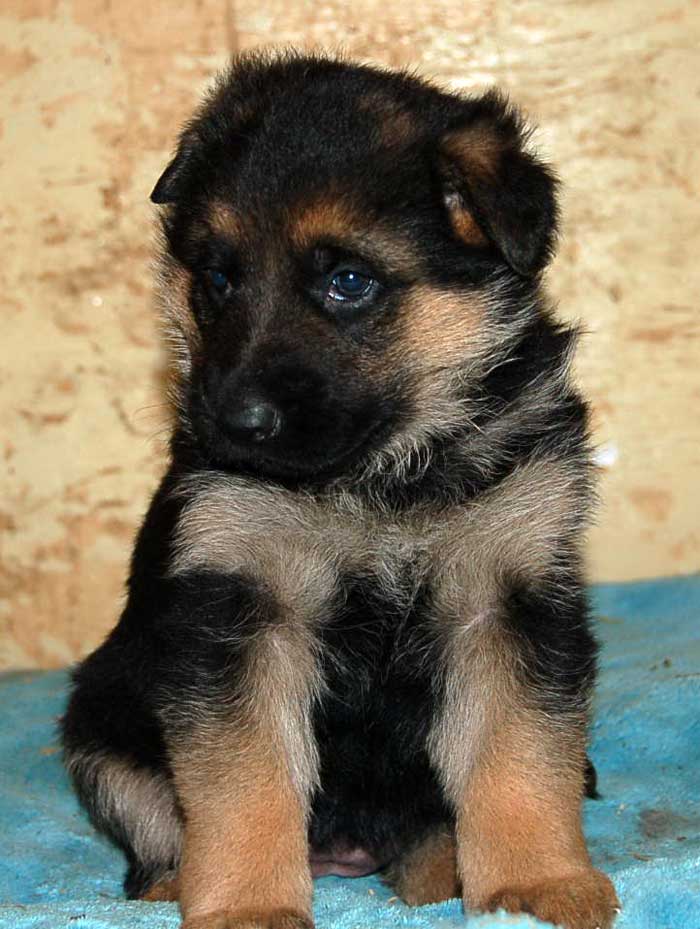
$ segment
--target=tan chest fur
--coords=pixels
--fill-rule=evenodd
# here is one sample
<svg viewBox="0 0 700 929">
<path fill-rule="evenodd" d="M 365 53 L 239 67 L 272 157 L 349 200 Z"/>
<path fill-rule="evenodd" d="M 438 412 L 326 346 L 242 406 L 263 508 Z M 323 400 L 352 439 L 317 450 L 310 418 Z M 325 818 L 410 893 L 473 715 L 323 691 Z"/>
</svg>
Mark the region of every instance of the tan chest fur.
<svg viewBox="0 0 700 929">
<path fill-rule="evenodd" d="M 429 577 L 439 607 L 460 624 L 493 605 L 501 578 L 507 575 L 525 578 L 547 572 L 555 563 L 558 548 L 574 544 L 584 508 L 576 470 L 570 463 L 549 458 L 522 465 L 496 487 L 466 504 L 446 507 L 419 506 L 398 514 L 364 502 L 349 492 L 339 491 L 318 497 L 219 473 L 192 476 L 182 488 L 188 499 L 178 524 L 171 573 L 175 575 L 197 570 L 242 574 L 262 583 L 289 612 L 290 618 L 318 618 L 336 590 L 341 574 L 373 575 L 389 597 L 399 603 L 410 599 L 418 584 Z"/>
</svg>

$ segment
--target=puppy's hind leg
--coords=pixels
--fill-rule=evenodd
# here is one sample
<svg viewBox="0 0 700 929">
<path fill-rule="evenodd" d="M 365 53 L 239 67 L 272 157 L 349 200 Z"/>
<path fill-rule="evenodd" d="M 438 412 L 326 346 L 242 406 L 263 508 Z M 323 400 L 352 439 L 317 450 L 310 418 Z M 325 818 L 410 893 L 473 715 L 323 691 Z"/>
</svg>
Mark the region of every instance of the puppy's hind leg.
<svg viewBox="0 0 700 929">
<path fill-rule="evenodd" d="M 386 881 L 404 902 L 413 907 L 459 897 L 462 891 L 457 872 L 457 854 L 455 837 L 453 827 L 446 826 L 441 829 L 432 832 L 390 864 L 384 875 Z"/>
<path fill-rule="evenodd" d="M 123 887 L 129 899 L 172 900 L 177 899 L 176 875 L 182 846 L 182 822 L 171 778 L 164 773 L 136 763 L 129 759 L 103 750 L 94 751 L 66 748 L 66 764 L 79 795 L 96 827 L 110 836 L 125 853 L 129 866 Z"/>
</svg>

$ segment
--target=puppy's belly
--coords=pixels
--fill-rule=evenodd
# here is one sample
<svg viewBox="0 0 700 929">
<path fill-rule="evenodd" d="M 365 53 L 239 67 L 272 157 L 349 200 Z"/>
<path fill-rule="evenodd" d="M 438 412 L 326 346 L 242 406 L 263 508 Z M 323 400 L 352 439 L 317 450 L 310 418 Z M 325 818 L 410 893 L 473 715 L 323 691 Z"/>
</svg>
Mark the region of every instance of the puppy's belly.
<svg viewBox="0 0 700 929">
<path fill-rule="evenodd" d="M 380 869 L 384 864 L 366 850 L 358 847 L 350 848 L 342 845 L 338 845 L 323 851 L 311 849 L 309 858 L 313 877 L 332 875 L 347 877 L 361 877 L 372 873 Z"/>
</svg>

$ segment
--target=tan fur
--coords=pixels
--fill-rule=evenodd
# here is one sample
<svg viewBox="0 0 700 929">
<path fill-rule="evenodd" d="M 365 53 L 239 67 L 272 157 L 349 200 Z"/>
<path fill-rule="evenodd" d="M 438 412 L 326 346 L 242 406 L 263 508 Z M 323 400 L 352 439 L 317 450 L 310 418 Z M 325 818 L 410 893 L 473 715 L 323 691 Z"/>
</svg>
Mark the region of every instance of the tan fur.
<svg viewBox="0 0 700 929">
<path fill-rule="evenodd" d="M 580 531 L 588 516 L 588 487 L 582 486 L 580 470 L 576 463 L 560 457 L 545 457 L 522 464 L 495 487 L 478 497 L 471 506 L 456 507 L 447 514 L 436 559 L 439 569 L 438 587 L 444 609 L 457 618 L 469 613 L 470 600 L 477 598 L 482 607 L 494 607 L 498 599 L 502 580 L 507 578 L 534 579 L 553 572 L 558 554 L 577 545 Z"/>
<path fill-rule="evenodd" d="M 416 466 L 426 468 L 430 465 L 430 440 L 444 435 L 471 422 L 480 409 L 478 386 L 486 375 L 497 366 L 509 344 L 516 340 L 527 320 L 527 312 L 514 311 L 505 323 L 499 301 L 500 284 L 496 278 L 486 287 L 459 294 L 424 284 L 417 285 L 406 295 L 395 323 L 396 335 L 385 358 L 374 362 L 370 372 L 372 376 L 385 375 L 386 370 L 404 372 L 412 386 L 412 409 L 402 430 L 393 435 L 386 444 L 369 458 L 362 480 L 368 480 L 378 473 L 393 470 L 399 477 Z"/>
<path fill-rule="evenodd" d="M 157 882 L 138 898 L 150 902 L 176 902 L 179 898 L 179 883 L 177 875 L 172 875 Z"/>
<path fill-rule="evenodd" d="M 243 219 L 229 204 L 224 201 L 213 200 L 209 206 L 207 224 L 209 230 L 227 238 L 234 244 L 243 238 L 245 231 Z"/>
<path fill-rule="evenodd" d="M 398 519 L 361 503 L 348 494 L 331 494 L 318 499 L 224 475 L 191 479 L 185 491 L 190 500 L 177 528 L 173 574 L 202 567 L 244 573 L 263 581 L 287 612 L 288 622 L 276 632 L 277 679 L 287 684 L 270 688 L 270 694 L 320 692 L 323 686 L 309 666 L 314 630 L 333 594 L 340 571 L 366 571 L 377 575 L 395 601 L 412 594 L 399 584 L 406 576 L 405 565 L 412 565 L 414 589 L 429 572 L 433 578 L 437 627 L 445 645 L 445 707 L 431 734 L 432 753 L 449 793 L 455 796 L 481 746 L 491 706 L 509 698 L 517 676 L 516 656 L 497 612 L 502 576 L 534 578 L 553 569 L 558 551 L 574 544 L 585 510 L 574 465 L 551 458 L 520 467 L 499 485 L 470 504 L 436 512 L 426 506 Z M 291 744 L 289 753 L 306 756 Z M 299 649 L 294 658 L 289 646 Z"/>
<path fill-rule="evenodd" d="M 497 172 L 503 147 L 502 140 L 492 127 L 481 125 L 473 127 L 446 135 L 442 141 L 441 147 L 448 160 L 456 163 L 461 169 L 465 176 L 476 173 L 482 176 L 489 177 Z"/>
<path fill-rule="evenodd" d="M 400 313 L 399 330 L 395 341 L 390 350 L 391 359 L 423 368 L 454 367 L 472 358 L 479 358 L 488 347 L 488 311 L 487 302 L 483 294 L 476 290 L 472 293 L 442 291 L 425 283 L 413 288 L 403 302 Z"/>
<path fill-rule="evenodd" d="M 268 747 L 283 764 L 292 787 L 300 797 L 305 812 L 308 799 L 318 785 L 318 753 L 313 733 L 311 716 L 313 705 L 323 689 L 323 682 L 318 671 L 315 640 L 312 632 L 303 626 L 283 621 L 280 626 L 267 629 L 251 650 L 244 688 L 247 705 L 243 712 L 253 720 L 259 720 L 264 739 L 268 741 Z"/>
<path fill-rule="evenodd" d="M 177 407 L 181 405 L 180 393 L 188 381 L 191 374 L 193 360 L 201 350 L 201 336 L 189 306 L 189 298 L 191 283 L 191 275 L 164 252 L 157 270 L 156 293 L 161 315 L 166 344 L 169 352 L 173 382 L 173 399 Z"/>
<path fill-rule="evenodd" d="M 310 920 L 312 887 L 307 848 L 306 827 L 308 800 L 294 787 L 288 767 L 276 747 L 278 736 L 260 713 L 255 720 L 225 724 L 215 734 L 209 726 L 186 744 L 179 746 L 173 764 L 175 780 L 186 819 L 186 825 L 179 878 L 180 904 L 186 927 L 235 925 L 269 920 L 273 914 L 295 914 Z"/>
<path fill-rule="evenodd" d="M 435 511 L 423 506 L 402 516 L 393 516 L 342 491 L 316 497 L 224 474 L 195 475 L 180 487 L 188 500 L 176 530 L 172 574 L 207 568 L 245 574 L 263 582 L 287 611 L 291 624 L 310 629 L 336 590 L 339 573 L 347 570 L 376 573 L 390 591 L 408 563 L 420 578 L 429 571 L 434 574 L 439 607 L 452 629 L 493 607 L 499 592 L 498 580 L 505 573 L 523 577 L 536 576 L 552 567 L 560 546 L 575 544 L 576 532 L 586 515 L 575 467 L 564 460 L 544 459 L 520 467 L 499 485 L 470 504 Z"/>
<path fill-rule="evenodd" d="M 275 631 L 274 675 L 287 686 L 272 687 L 270 694 L 322 693 L 323 682 L 317 678 L 313 661 L 314 632 L 335 592 L 341 571 L 369 572 L 377 576 L 388 594 L 398 603 L 409 596 L 429 573 L 433 579 L 437 630 L 444 640 L 446 675 L 445 708 L 431 735 L 432 751 L 448 788 L 454 793 L 479 749 L 491 703 L 502 701 L 516 676 L 515 657 L 497 611 L 502 577 L 536 578 L 555 569 L 557 553 L 577 543 L 577 531 L 586 516 L 575 467 L 565 461 L 547 459 L 526 464 L 473 503 L 435 512 L 429 506 L 395 518 L 344 493 L 315 498 L 225 475 L 192 479 L 186 486 L 190 499 L 177 528 L 173 574 L 203 568 L 242 573 L 263 582 L 284 611 L 288 621 Z M 410 564 L 413 582 L 406 587 L 406 569 Z M 293 743 L 289 753 L 306 757 Z M 288 697 L 289 706 L 297 706 L 297 697 Z M 298 725 L 307 732 L 308 719 Z"/>
<path fill-rule="evenodd" d="M 189 919 L 183 924 L 182 929 L 313 929 L 313 924 L 308 916 L 291 911 L 283 910 L 267 910 L 263 912 L 252 910 L 221 911 L 203 916 Z"/>
<path fill-rule="evenodd" d="M 297 246 L 308 247 L 325 238 L 331 237 L 343 240 L 355 231 L 364 229 L 367 223 L 366 218 L 357 212 L 356 207 L 340 195 L 330 194 L 302 206 L 291 217 L 288 231 L 291 239 Z"/>
<path fill-rule="evenodd" d="M 566 735 L 541 715 L 527 710 L 527 698 L 515 690 L 511 701 L 492 706 L 487 740 L 465 783 L 458 804 L 457 831 L 458 860 L 466 909 L 495 909 L 505 905 L 516 911 L 525 911 L 570 929 L 603 929 L 611 925 L 617 901 L 608 878 L 592 868 L 581 829 L 580 809 L 582 800 L 585 751 L 583 719 L 577 727 L 572 719 Z"/>
<path fill-rule="evenodd" d="M 310 913 L 311 888 L 306 831 L 309 799 L 318 784 L 318 756 L 312 733 L 311 710 L 322 685 L 317 669 L 313 633 L 313 608 L 332 591 L 333 573 L 324 563 L 317 569 L 304 563 L 301 551 L 290 532 L 290 546 L 275 563 L 269 541 L 285 529 L 283 521 L 273 528 L 274 513 L 285 515 L 285 497 L 239 479 L 216 476 L 201 483 L 200 493 L 188 507 L 179 528 L 179 553 L 173 568 L 175 572 L 198 566 L 252 573 L 275 591 L 269 607 L 280 612 L 247 648 L 245 675 L 236 704 L 222 708 L 217 722 L 208 717 L 193 721 L 196 736 L 190 744 L 181 746 L 174 767 L 178 793 L 187 821 L 180 876 L 181 906 L 187 927 L 246 926 L 242 911 L 256 914 L 254 925 L 282 926 L 280 913 L 287 914 L 293 926 L 302 926 Z M 254 533 L 246 517 L 258 515 Z"/>
<path fill-rule="evenodd" d="M 459 867 L 463 879 L 465 900 L 473 907 L 479 908 L 502 886 L 517 886 L 542 876 L 567 874 L 590 865 L 580 827 L 580 808 L 583 792 L 584 741 L 582 722 L 576 737 L 572 732 L 567 740 L 543 717 L 524 708 L 517 700 L 517 687 L 509 697 L 502 693 L 500 705 L 491 705 L 481 752 L 465 781 L 458 805 L 457 835 Z M 469 859 L 469 846 L 479 847 L 478 861 Z"/>
<path fill-rule="evenodd" d="M 506 888 L 492 896 L 485 907 L 491 911 L 502 909 L 512 913 L 530 912 L 536 914 L 539 919 L 569 929 L 610 929 L 620 908 L 613 884 L 604 873 L 591 867 L 553 879 L 543 879 L 534 884 L 528 884 Z"/>
<path fill-rule="evenodd" d="M 333 594 L 337 578 L 339 552 L 327 545 L 327 520 L 322 509 L 314 504 L 312 498 L 289 492 L 279 487 L 235 477 L 213 474 L 206 478 L 200 477 L 182 489 L 191 499 L 184 509 L 177 530 L 172 573 L 176 574 L 200 568 L 242 573 L 264 582 L 287 612 L 290 623 L 312 620 Z"/>
<path fill-rule="evenodd" d="M 242 319 L 240 352 L 211 358 L 222 383 L 209 399 L 222 431 L 236 424 L 224 416 L 235 387 L 248 404 L 258 390 L 271 403 L 287 381 L 302 405 L 306 379 L 291 383 L 310 345 L 336 356 L 339 384 L 350 371 L 371 395 L 401 400 L 402 427 L 360 465 L 352 454 L 336 458 L 332 435 L 328 458 L 349 471 L 314 494 L 287 490 L 280 483 L 223 473 L 189 474 L 175 490 L 183 504 L 174 533 L 170 578 L 204 570 L 222 574 L 221 591 L 207 584 L 211 597 L 225 597 L 230 575 L 252 583 L 251 619 L 200 632 L 236 662 L 235 689 L 224 665 L 203 690 L 201 676 L 182 674 L 192 693 L 160 694 L 172 781 L 102 755 L 69 761 L 94 793 L 98 817 L 122 824 L 143 864 L 159 863 L 158 880 L 143 896 L 153 901 L 179 898 L 186 929 L 306 929 L 312 925 L 308 836 L 310 801 L 321 785 L 312 717 L 326 687 L 318 654 L 323 624 L 344 595 L 345 577 L 369 577 L 407 622 L 396 639 L 416 663 L 429 660 L 441 701 L 426 747 L 447 799 L 457 811 L 456 831 L 431 834 L 392 865 L 391 877 L 404 900 L 417 905 L 451 897 L 461 889 L 467 908 L 529 910 L 575 929 L 609 926 L 615 896 L 607 879 L 591 868 L 580 827 L 587 697 L 554 719 L 541 710 L 543 693 L 528 685 L 527 653 L 500 611 L 513 582 L 535 585 L 545 578 L 554 599 L 565 578 L 558 565 L 576 563 L 579 532 L 586 516 L 585 462 L 564 446 L 559 457 L 532 459 L 495 484 L 516 443 L 514 429 L 536 429 L 547 417 L 568 373 L 545 371 L 504 407 L 488 391 L 487 375 L 515 359 L 508 351 L 539 313 L 548 313 L 534 285 L 530 305 L 519 295 L 510 270 L 494 270 L 480 286 L 430 284 L 435 257 L 411 239 L 429 218 L 419 204 L 411 220 L 407 201 L 392 224 L 357 183 L 344 189 L 340 180 L 289 200 L 265 184 L 242 199 L 254 205 L 246 213 L 218 198 L 189 226 L 188 237 L 223 236 L 235 245 L 249 279 L 212 313 L 209 340 L 236 338 L 236 319 Z M 492 118 L 441 139 L 423 139 L 441 161 L 444 203 L 455 235 L 471 245 L 483 246 L 500 218 L 488 219 L 488 197 L 477 222 L 463 183 L 498 182 L 509 133 Z M 191 429 L 185 395 L 203 348 L 190 305 L 192 275 L 168 255 L 165 241 L 160 273 L 160 298 L 172 351 L 181 429 Z M 368 300 L 337 324 L 317 280 L 311 292 L 300 271 L 325 244 L 339 244 L 377 271 L 379 300 Z M 494 484 L 472 500 L 447 466 L 439 493 L 443 501 L 402 507 L 382 477 L 414 480 L 445 447 L 430 440 L 461 436 L 463 460 Z M 379 147 L 399 159 L 417 139 L 415 119 L 403 103 L 374 91 L 352 102 L 371 134 L 368 166 Z M 230 104 L 228 83 L 220 86 L 227 124 L 249 116 L 250 103 Z M 192 128 L 182 138 L 181 152 L 189 156 L 199 142 Z M 407 644 L 416 603 L 424 628 Z M 285 449 L 284 435 L 269 447 L 272 460 Z M 274 125 L 274 109 L 260 111 L 265 127 Z M 204 441 L 202 451 L 215 459 L 220 450 Z M 416 596 L 429 583 L 429 607 Z M 350 408 L 365 394 L 349 390 Z M 277 436 L 257 429 L 261 442 Z M 177 860 L 178 874 L 162 871 Z"/>
<path fill-rule="evenodd" d="M 261 925 L 299 927 L 310 921 L 311 885 L 306 834 L 309 800 L 317 784 L 317 753 L 311 730 L 311 709 L 319 683 L 312 641 L 304 622 L 305 616 L 284 605 L 289 611 L 279 623 L 271 623 L 248 648 L 246 672 L 237 703 L 221 709 L 217 720 L 193 720 L 194 737 L 177 747 L 173 766 L 178 795 L 185 814 L 186 825 L 179 879 L 180 901 L 186 927 Z"/>
<path fill-rule="evenodd" d="M 503 149 L 503 142 L 491 127 L 479 125 L 449 134 L 442 141 L 442 150 L 447 162 L 447 171 L 450 172 L 450 164 L 456 165 L 461 176 L 467 177 L 491 178 L 497 173 Z M 468 244 L 481 246 L 487 244 L 488 240 L 458 191 L 448 190 L 445 201 L 455 233 Z"/>
<path fill-rule="evenodd" d="M 510 698 L 515 674 L 514 651 L 503 628 L 487 603 L 480 603 L 478 594 L 458 628 L 449 629 L 453 616 L 443 617 L 441 631 L 444 638 L 444 693 L 440 713 L 433 725 L 428 742 L 429 754 L 442 782 L 446 795 L 455 802 L 460 796 L 465 781 L 484 749 L 492 726 L 494 709 Z"/>
<path fill-rule="evenodd" d="M 465 243 L 476 246 L 482 246 L 487 244 L 488 240 L 460 195 L 455 192 L 450 192 L 445 198 L 445 204 L 448 210 L 452 226 L 455 232 Z"/>
<path fill-rule="evenodd" d="M 394 369 L 390 366 L 398 363 L 398 356 L 404 352 L 405 376 L 411 380 L 412 392 L 412 403 L 403 427 L 389 437 L 383 446 L 369 455 L 359 476 L 353 476 L 350 481 L 340 483 L 350 487 L 358 481 L 367 482 L 377 475 L 394 473 L 401 480 L 410 470 L 417 474 L 430 466 L 432 453 L 430 441 L 449 433 L 470 420 L 469 404 L 458 397 L 456 387 L 460 377 L 449 367 L 437 361 L 433 364 L 424 364 L 417 362 L 405 353 L 402 343 L 396 343 L 391 358 L 386 358 L 367 367 L 369 376 L 378 377 Z M 439 352 L 438 344 L 435 355 Z"/>
<path fill-rule="evenodd" d="M 430 549 L 440 528 L 433 511 L 424 507 L 403 517 L 394 517 L 339 487 L 317 497 L 220 473 L 194 476 L 182 484 L 182 492 L 188 500 L 175 532 L 175 554 L 170 573 L 180 574 L 199 569 L 237 572 L 263 583 L 274 599 L 284 606 L 290 624 L 312 631 L 325 615 L 325 607 L 337 593 L 338 578 L 342 572 L 373 574 L 389 598 L 400 604 L 413 591 L 404 589 L 406 566 L 411 564 L 416 586 L 430 567 Z"/>
<path fill-rule="evenodd" d="M 291 605 L 278 595 L 267 600 L 261 596 L 259 609 L 270 611 L 269 621 L 257 637 L 248 641 L 245 653 L 245 673 L 240 686 L 240 695 L 234 703 L 221 707 L 222 719 L 238 731 L 251 726 L 263 732 L 267 750 L 280 759 L 295 790 L 302 796 L 307 797 L 317 785 L 318 775 L 317 749 L 312 733 L 311 713 L 314 702 L 323 691 L 323 682 L 318 671 L 313 622 L 314 618 L 303 611 L 303 602 Z M 203 708 L 204 717 L 197 716 L 197 704 L 186 704 L 189 715 L 186 722 L 194 725 L 204 742 L 211 711 Z M 225 724 L 218 718 L 208 736 L 214 744 L 219 738 L 219 728 Z M 241 748 L 231 759 L 231 764 L 247 763 Z M 308 592 L 315 597 L 319 592 L 311 584 Z M 216 567 L 216 564 L 202 562 L 203 566 Z"/>
<path fill-rule="evenodd" d="M 479 497 L 471 507 L 455 508 L 447 516 L 434 548 L 436 621 L 444 641 L 445 681 L 444 705 L 432 731 L 430 741 L 433 758 L 441 773 L 448 795 L 458 796 L 462 781 L 483 748 L 493 707 L 526 698 L 519 691 L 518 652 L 498 614 L 503 578 L 533 580 L 547 573 L 556 577 L 556 558 L 564 548 L 577 544 L 578 530 L 586 514 L 582 495 L 576 484 L 576 469 L 566 461 L 547 459 L 521 466 L 493 490 Z"/>
<path fill-rule="evenodd" d="M 457 874 L 456 845 L 454 835 L 450 832 L 436 832 L 425 839 L 416 847 L 390 866 L 386 875 L 386 879 L 405 903 L 414 906 L 436 903 L 460 896 L 460 885 Z"/>
<path fill-rule="evenodd" d="M 223 474 L 198 475 L 182 486 L 189 499 L 176 530 L 175 556 L 170 571 L 176 574 L 207 567 L 225 571 L 236 571 L 263 581 L 289 612 L 290 619 L 313 625 L 336 590 L 339 573 L 345 569 L 376 573 L 390 591 L 395 585 L 397 575 L 407 560 L 417 556 L 424 541 L 415 539 L 412 524 L 402 524 L 384 518 L 384 514 L 366 506 L 350 494 L 341 491 L 319 498 Z"/>
<path fill-rule="evenodd" d="M 412 114 L 386 95 L 379 92 L 366 93 L 357 100 L 358 109 L 368 111 L 376 119 L 378 138 L 381 144 L 389 148 L 399 148 L 408 145 L 416 137 L 416 130 Z"/>
<path fill-rule="evenodd" d="M 417 274 L 423 263 L 423 259 L 407 239 L 395 230 L 382 225 L 381 218 L 363 211 L 340 191 L 329 190 L 314 200 L 300 203 L 288 214 L 287 233 L 294 246 L 299 250 L 308 249 L 325 241 L 337 242 L 371 260 L 378 260 L 390 270 L 399 272 L 409 270 Z"/>
<path fill-rule="evenodd" d="M 608 927 L 613 919 L 616 902 L 609 879 L 592 868 L 581 829 L 580 809 L 583 793 L 586 707 L 552 719 L 535 709 L 519 665 L 519 651 L 500 621 L 494 603 L 488 608 L 489 586 L 477 585 L 471 596 L 483 600 L 482 610 L 465 614 L 462 623 L 457 623 L 446 644 L 445 696 L 442 714 L 430 737 L 428 750 L 457 811 L 457 861 L 466 909 L 490 910 L 505 906 L 517 912 L 526 911 L 572 929 Z M 572 901 L 571 887 L 578 889 L 579 898 Z"/>
<path fill-rule="evenodd" d="M 121 822 L 128 833 L 134 850 L 139 859 L 147 863 L 178 860 L 182 838 L 182 824 L 172 784 L 165 776 L 134 767 L 123 760 L 105 753 L 73 753 L 65 759 L 68 771 L 85 782 L 93 781 L 96 789 L 92 801 L 96 816 L 102 819 Z"/>
</svg>

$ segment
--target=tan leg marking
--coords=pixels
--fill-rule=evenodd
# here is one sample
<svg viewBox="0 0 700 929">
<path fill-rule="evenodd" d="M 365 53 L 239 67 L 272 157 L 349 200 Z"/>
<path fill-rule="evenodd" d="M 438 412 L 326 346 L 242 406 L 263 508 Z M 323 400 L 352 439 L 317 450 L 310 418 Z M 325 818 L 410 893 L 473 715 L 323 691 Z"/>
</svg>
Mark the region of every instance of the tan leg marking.
<svg viewBox="0 0 700 929">
<path fill-rule="evenodd" d="M 268 733 L 247 729 L 235 742 L 222 733 L 209 732 L 207 740 L 176 760 L 175 777 L 186 820 L 180 876 L 180 903 L 184 920 L 183 929 L 222 929 L 263 926 L 290 929 L 311 924 L 311 901 L 312 889 L 306 833 L 306 811 L 283 760 L 272 747 Z"/>
<path fill-rule="evenodd" d="M 468 778 L 459 807 L 457 828 L 458 866 L 463 882 L 465 908 L 490 911 L 503 907 L 513 912 L 528 912 L 568 929 L 606 929 L 612 924 L 618 904 L 610 879 L 592 867 L 582 833 L 580 817 L 585 759 L 583 726 L 578 733 L 554 731 L 552 722 L 512 708 L 501 716 L 501 724 Z"/>
<path fill-rule="evenodd" d="M 387 880 L 404 902 L 412 906 L 436 903 L 460 896 L 460 885 L 457 874 L 456 844 L 454 834 L 446 832 L 437 832 L 427 838 L 390 867 L 386 876 Z"/>
<path fill-rule="evenodd" d="M 172 767 L 185 821 L 183 849 L 179 879 L 183 929 L 202 929 L 251 926 L 286 927 L 310 925 L 312 888 L 307 836 L 308 801 L 316 782 L 317 757 L 309 720 L 312 693 L 318 684 L 311 644 L 302 625 L 291 621 L 285 631 L 271 629 L 249 652 L 246 678 L 241 690 L 245 696 L 227 718 L 202 723 L 189 743 L 181 745 Z"/>
</svg>

